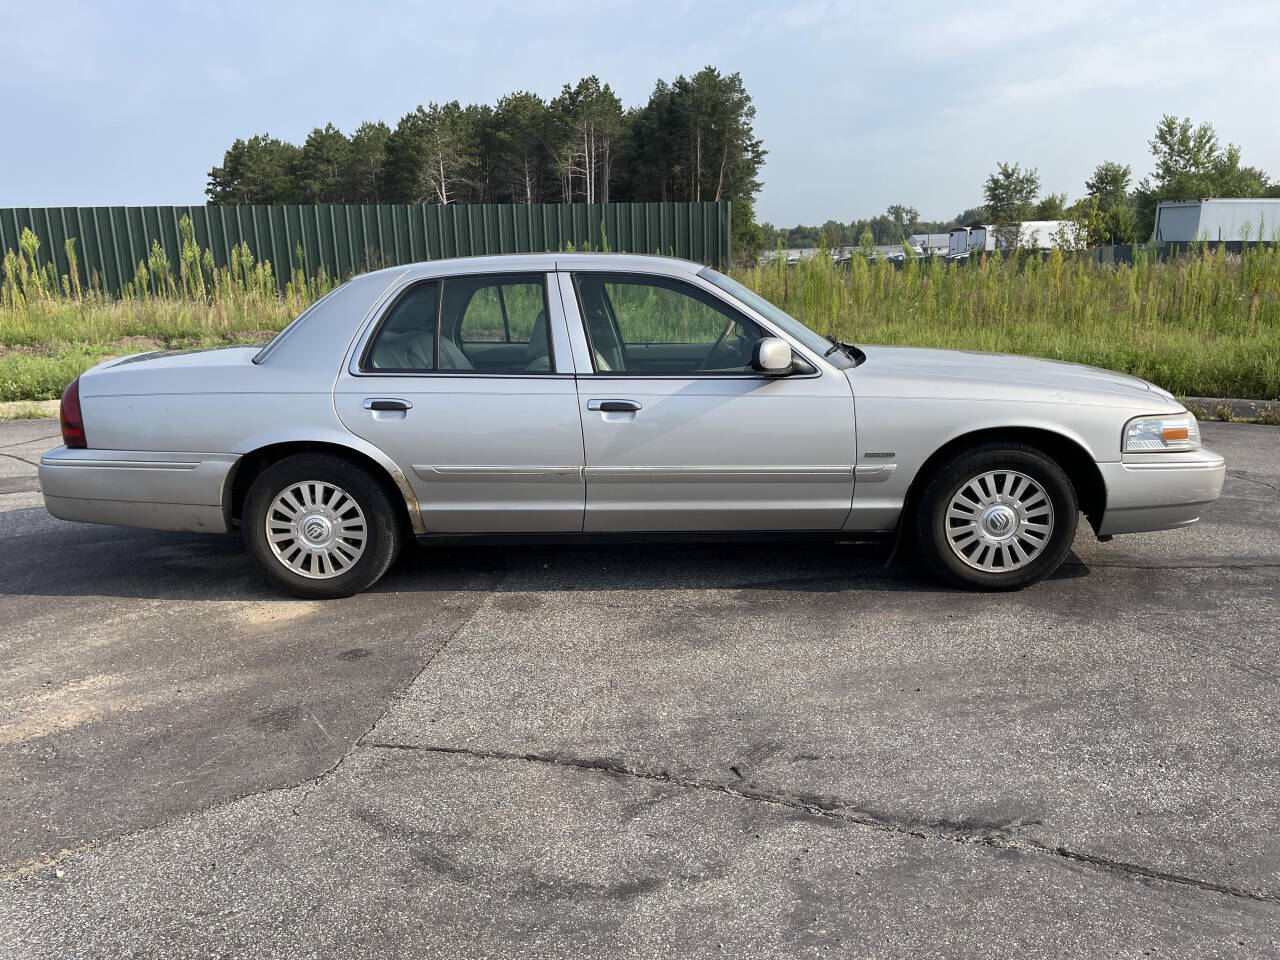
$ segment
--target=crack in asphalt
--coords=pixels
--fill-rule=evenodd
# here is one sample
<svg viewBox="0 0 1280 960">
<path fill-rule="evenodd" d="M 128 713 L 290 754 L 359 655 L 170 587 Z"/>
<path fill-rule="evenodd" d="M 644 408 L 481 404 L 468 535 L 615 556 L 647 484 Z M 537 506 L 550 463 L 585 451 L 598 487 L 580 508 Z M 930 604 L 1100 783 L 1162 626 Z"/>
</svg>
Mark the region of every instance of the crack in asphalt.
<svg viewBox="0 0 1280 960">
<path fill-rule="evenodd" d="M 16 446 L 38 443 L 53 439 L 60 439 L 60 435 L 55 435 L 46 436 L 20 440 L 4 444 L 0 444 L 0 449 L 7 449 Z"/>
<path fill-rule="evenodd" d="M 675 786 L 784 808 L 817 817 L 839 821 L 898 836 L 1040 854 L 1100 868 L 1129 877 L 1159 881 L 1268 905 L 1280 905 L 1280 896 L 1234 885 L 1215 882 L 1027 839 L 1020 840 L 992 833 L 975 833 L 947 820 L 902 822 L 882 813 L 847 805 L 835 797 L 765 790 L 629 767 L 609 759 L 585 758 L 557 753 L 515 752 L 434 745 L 371 743 L 363 744 L 366 748 L 449 755 L 504 762 L 521 762 L 588 771 Z"/>
<path fill-rule="evenodd" d="M 38 468 L 39 464 L 36 462 L 17 455 L 0 451 L 0 456 L 20 461 L 34 467 Z"/>
<path fill-rule="evenodd" d="M 1109 563 L 1093 561 L 1064 561 L 1063 566 L 1094 568 L 1144 570 L 1255 570 L 1280 569 L 1280 563 L 1231 564 L 1227 563 L 1203 564 L 1153 564 L 1145 565 L 1139 564 Z"/>
<path fill-rule="evenodd" d="M 57 855 L 0 869 L 0 879 L 16 880 L 55 866 L 67 859 L 115 841 L 124 840 L 162 829 L 181 819 L 193 818 L 247 799 L 289 791 L 305 791 L 289 809 L 293 816 L 302 816 L 301 806 L 360 749 L 418 752 L 502 762 L 519 762 L 597 773 L 662 784 L 783 808 L 799 813 L 874 830 L 885 834 L 927 841 L 945 842 L 1053 857 L 1133 879 L 1161 882 L 1270 906 L 1280 905 L 1280 895 L 1208 880 L 1028 839 L 967 829 L 964 824 L 945 820 L 902 821 L 882 812 L 856 807 L 835 797 L 755 788 L 743 782 L 739 772 L 733 785 L 658 771 L 635 768 L 606 758 L 587 758 L 558 753 L 517 752 L 437 745 L 420 745 L 369 741 L 369 737 L 462 631 L 470 624 L 499 591 L 507 576 L 506 572 L 485 597 L 445 639 L 421 667 L 386 704 L 369 726 L 334 763 L 317 775 L 297 782 L 247 793 L 170 820 L 109 837 L 96 838 L 73 849 L 61 850 Z"/>
<path fill-rule="evenodd" d="M 1228 476 L 1234 479 L 1263 486 L 1275 492 L 1280 493 L 1280 488 L 1271 483 L 1247 476 L 1239 472 L 1228 471 Z"/>
<path fill-rule="evenodd" d="M 10 881 L 21 879 L 57 865 L 68 859 L 101 847 L 106 844 L 135 838 L 167 827 L 186 819 L 199 817 L 241 801 L 291 791 L 306 791 L 291 808 L 292 815 L 300 816 L 299 807 L 321 784 L 335 773 L 363 743 L 365 739 L 397 704 L 401 702 L 415 683 L 453 640 L 478 614 L 506 579 L 506 572 L 491 588 L 489 593 L 454 630 L 449 633 L 423 666 L 388 701 L 377 717 L 361 735 L 355 739 L 337 760 L 319 774 L 289 783 L 243 793 L 176 816 L 119 833 L 89 839 L 72 848 L 66 848 L 51 856 L 38 857 L 17 863 L 0 864 L 0 880 Z"/>
<path fill-rule="evenodd" d="M 318 775 L 292 787 L 272 788 L 261 793 L 269 793 L 277 790 L 296 789 L 304 791 L 290 810 L 294 816 L 300 816 L 300 808 L 313 793 L 346 762 L 353 753 L 362 746 L 363 742 L 377 727 L 394 707 L 400 703 L 417 682 L 455 638 L 468 626 L 501 588 L 508 576 L 505 571 L 496 583 L 491 584 L 486 595 L 476 606 L 448 635 L 417 672 L 390 699 L 364 732 L 354 740 L 345 752 L 332 764 Z"/>
</svg>

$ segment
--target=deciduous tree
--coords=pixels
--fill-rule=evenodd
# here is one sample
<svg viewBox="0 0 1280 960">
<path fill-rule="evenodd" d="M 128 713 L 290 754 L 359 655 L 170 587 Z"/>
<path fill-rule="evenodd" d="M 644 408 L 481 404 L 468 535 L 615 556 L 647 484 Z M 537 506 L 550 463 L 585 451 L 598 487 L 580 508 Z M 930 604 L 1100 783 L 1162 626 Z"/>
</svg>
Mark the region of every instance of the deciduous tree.
<svg viewBox="0 0 1280 960">
<path fill-rule="evenodd" d="M 1062 220 L 1067 218 L 1067 205 L 1068 199 L 1066 193 L 1050 193 L 1041 198 L 1036 205 L 1033 219 L 1044 221 Z"/>
<path fill-rule="evenodd" d="M 1132 198 L 1129 191 L 1131 172 L 1130 165 L 1107 161 L 1097 165 L 1092 175 L 1085 183 L 1087 198 L 1096 201 L 1087 216 L 1091 245 L 1133 243 L 1136 238 L 1136 218 Z"/>
<path fill-rule="evenodd" d="M 1161 119 L 1149 144 L 1155 163 L 1153 172 L 1141 181 L 1135 193 L 1139 236 L 1149 236 L 1154 228 L 1156 206 L 1162 201 L 1220 197 L 1257 197 L 1266 195 L 1271 185 L 1266 174 L 1257 168 L 1241 165 L 1240 149 L 1232 143 L 1222 148 L 1212 125 L 1206 122 L 1194 126 L 1189 118 L 1179 118 L 1166 114 Z"/>
<path fill-rule="evenodd" d="M 913 232 L 919 220 L 918 209 L 900 204 L 892 204 L 887 209 L 886 214 L 893 225 L 895 236 L 884 242 L 891 243 L 899 243 L 904 242 L 909 234 Z"/>
<path fill-rule="evenodd" d="M 1034 168 L 1022 169 L 1018 163 L 1011 164 L 1000 162 L 995 173 L 988 177 L 984 189 L 987 213 L 996 230 L 997 238 L 1006 249 L 1017 248 L 1020 238 L 1020 226 L 1022 222 L 1033 218 L 1036 201 L 1040 188 L 1039 172 Z"/>
</svg>

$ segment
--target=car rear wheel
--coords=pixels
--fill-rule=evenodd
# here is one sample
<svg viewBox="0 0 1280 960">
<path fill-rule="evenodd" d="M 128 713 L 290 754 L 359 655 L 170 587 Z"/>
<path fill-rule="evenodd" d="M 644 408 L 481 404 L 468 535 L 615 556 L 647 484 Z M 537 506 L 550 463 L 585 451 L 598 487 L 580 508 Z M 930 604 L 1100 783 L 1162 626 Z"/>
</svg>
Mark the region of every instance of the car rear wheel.
<svg viewBox="0 0 1280 960">
<path fill-rule="evenodd" d="M 1058 569 L 1072 545 L 1078 521 L 1078 501 L 1070 479 L 1057 463 L 1032 447 L 1002 443 L 964 451 L 940 467 L 927 481 L 918 501 L 915 522 L 916 537 L 927 563 L 943 579 L 958 586 L 991 590 L 1015 590 L 1045 578 Z"/>
<path fill-rule="evenodd" d="M 289 457 L 267 468 L 255 480 L 247 493 L 243 515 L 243 531 L 246 545 L 267 577 L 288 592 L 301 598 L 322 599 L 351 596 L 378 581 L 397 556 L 402 538 L 394 507 L 384 490 L 367 471 L 340 458 L 321 454 L 305 454 Z"/>
</svg>

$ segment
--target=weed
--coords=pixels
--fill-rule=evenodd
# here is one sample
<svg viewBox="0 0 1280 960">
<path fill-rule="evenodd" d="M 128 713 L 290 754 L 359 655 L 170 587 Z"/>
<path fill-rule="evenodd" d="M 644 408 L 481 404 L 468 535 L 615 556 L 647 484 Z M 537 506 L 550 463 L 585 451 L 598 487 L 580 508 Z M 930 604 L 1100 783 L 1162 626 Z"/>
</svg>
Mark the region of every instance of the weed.
<svg viewBox="0 0 1280 960">
<path fill-rule="evenodd" d="M 1182 395 L 1280 399 L 1280 247 L 1257 246 L 1238 256 L 1202 248 L 1163 262 L 1139 249 L 1132 264 L 1103 264 L 1054 250 L 1047 258 L 994 256 L 959 265 L 932 260 L 894 264 L 857 255 L 845 266 L 824 255 L 789 266 L 784 262 L 733 270 L 733 276 L 817 330 L 857 343 L 885 343 L 1015 353 L 1084 363 L 1135 374 Z M 122 297 L 107 297 L 93 277 L 80 283 L 74 240 L 67 244 L 71 272 L 61 278 L 29 229 L 0 262 L 0 401 L 55 398 L 70 379 L 104 357 L 138 351 L 140 343 L 171 348 L 262 342 L 337 282 L 321 270 L 308 273 L 300 250 L 280 294 L 272 263 L 256 260 L 246 243 L 232 249 L 226 266 L 216 266 L 211 251 L 199 249 L 189 219 L 180 223 L 181 255 L 174 265 L 157 244 L 147 260 L 138 263 Z M 676 336 L 680 318 L 664 318 Z"/>
</svg>

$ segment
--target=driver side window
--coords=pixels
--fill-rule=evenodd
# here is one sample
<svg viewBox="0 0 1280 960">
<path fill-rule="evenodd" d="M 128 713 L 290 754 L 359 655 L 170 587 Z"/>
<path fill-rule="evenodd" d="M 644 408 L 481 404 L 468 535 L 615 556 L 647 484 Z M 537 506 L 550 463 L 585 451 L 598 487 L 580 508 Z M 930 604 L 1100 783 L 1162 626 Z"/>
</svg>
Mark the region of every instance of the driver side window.
<svg viewBox="0 0 1280 960">
<path fill-rule="evenodd" d="M 758 325 L 692 284 L 664 277 L 627 274 L 582 273 L 574 279 L 597 373 L 661 376 L 739 375 L 754 372 L 751 363 L 753 345 L 766 335 Z"/>
</svg>

